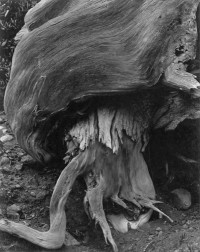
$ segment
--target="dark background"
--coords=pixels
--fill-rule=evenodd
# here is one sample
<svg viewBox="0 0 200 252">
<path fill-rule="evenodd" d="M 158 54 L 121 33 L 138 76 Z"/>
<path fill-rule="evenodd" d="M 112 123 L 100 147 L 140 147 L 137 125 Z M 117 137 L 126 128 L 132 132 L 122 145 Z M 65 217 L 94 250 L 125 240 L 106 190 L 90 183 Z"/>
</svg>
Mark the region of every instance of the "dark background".
<svg viewBox="0 0 200 252">
<path fill-rule="evenodd" d="M 17 33 L 21 28 L 24 24 L 24 17 L 28 10 L 34 6 L 40 0 L 0 0 L 0 111 L 4 110 L 3 109 L 3 98 L 6 85 L 9 79 L 10 70 L 11 66 L 13 52 L 17 43 L 14 39 Z"/>
</svg>

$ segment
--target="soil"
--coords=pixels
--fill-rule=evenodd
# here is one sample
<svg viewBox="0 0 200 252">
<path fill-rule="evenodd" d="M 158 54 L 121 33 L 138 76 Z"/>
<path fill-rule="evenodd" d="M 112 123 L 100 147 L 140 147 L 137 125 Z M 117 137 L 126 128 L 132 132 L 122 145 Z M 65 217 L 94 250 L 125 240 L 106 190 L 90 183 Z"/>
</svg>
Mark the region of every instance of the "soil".
<svg viewBox="0 0 200 252">
<path fill-rule="evenodd" d="M 0 113 L 0 137 L 7 136 L 7 140 L 0 142 L 0 218 L 7 218 L 15 220 L 42 231 L 48 230 L 49 226 L 49 204 L 54 185 L 63 167 L 63 164 L 55 164 L 50 167 L 44 167 L 37 163 L 19 147 L 14 138 L 8 136 L 13 136 L 6 121 L 4 113 Z M 113 236 L 118 246 L 120 252 L 137 251 L 135 252 L 166 251 L 171 251 L 182 252 L 191 251 L 195 252 L 200 251 L 200 223 L 199 204 L 193 201 L 192 206 L 187 210 L 181 211 L 166 202 L 160 206 L 175 222 L 171 223 L 164 217 L 159 219 L 157 214 L 154 214 L 150 221 L 137 230 L 132 230 L 125 234 L 119 233 L 112 229 Z M 71 193 L 66 205 L 67 223 L 67 230 L 71 235 L 77 239 L 78 243 L 76 246 L 64 247 L 55 251 L 70 252 L 107 252 L 112 251 L 111 246 L 105 243 L 101 229 L 91 220 L 87 216 L 84 211 L 83 204 L 83 198 L 85 194 L 85 186 L 83 181 L 80 177 L 76 182 Z M 35 251 L 42 252 L 47 250 L 38 247 L 26 241 L 2 232 L 0 232 L 0 252 L 8 252 L 17 251 L 22 252 Z M 69 237 L 73 244 L 74 240 Z M 162 198 L 167 198 L 167 194 Z"/>
</svg>

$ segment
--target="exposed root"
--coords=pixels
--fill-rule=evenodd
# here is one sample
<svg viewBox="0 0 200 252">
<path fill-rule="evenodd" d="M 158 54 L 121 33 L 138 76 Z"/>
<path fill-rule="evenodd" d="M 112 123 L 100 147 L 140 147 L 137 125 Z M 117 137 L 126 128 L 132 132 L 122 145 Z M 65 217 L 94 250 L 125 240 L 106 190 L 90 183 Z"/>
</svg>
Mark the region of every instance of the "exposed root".
<svg viewBox="0 0 200 252">
<path fill-rule="evenodd" d="M 125 209 L 128 209 L 128 207 L 124 201 L 117 196 L 119 195 L 115 195 L 111 197 L 111 200 L 117 204 L 121 206 Z"/>
<path fill-rule="evenodd" d="M 22 224 L 7 220 L 0 220 L 0 230 L 16 235 L 31 242 L 32 243 L 48 249 L 54 249 L 59 248 L 63 245 L 65 241 L 66 225 L 65 204 L 73 184 L 78 175 L 81 173 L 81 168 L 83 167 L 85 159 L 85 155 L 82 153 L 75 157 L 71 162 L 62 172 L 57 182 L 51 199 L 50 208 L 50 227 L 49 231 L 45 232 L 41 232 L 34 229 L 26 226 Z"/>
<path fill-rule="evenodd" d="M 166 217 L 169 221 L 173 223 L 173 220 L 167 215 L 152 204 L 154 204 L 155 203 L 150 201 L 150 200 L 148 201 L 143 201 L 139 202 L 142 203 L 140 204 L 151 209 Z M 159 201 L 156 203 L 161 203 Z"/>
<path fill-rule="evenodd" d="M 118 250 L 117 246 L 112 236 L 111 231 L 106 219 L 105 213 L 103 207 L 103 201 L 104 187 L 105 185 L 102 176 L 100 176 L 99 179 L 95 178 L 97 183 L 98 184 L 94 187 L 90 187 L 92 186 L 89 184 L 88 185 L 88 190 L 86 194 L 90 207 L 91 217 L 97 221 L 95 222 L 98 222 L 102 229 L 104 236 L 106 242 L 109 241 L 113 248 L 114 252 L 117 252 Z"/>
<path fill-rule="evenodd" d="M 148 138 L 143 126 L 139 124 L 144 120 L 140 117 L 135 120 L 132 114 L 123 110 L 116 111 L 107 109 L 100 109 L 96 114 L 92 114 L 85 120 L 79 122 L 70 132 L 72 139 L 78 143 L 80 149 L 87 150 L 93 158 L 94 162 L 85 170 L 85 178 L 88 189 L 84 201 L 85 210 L 89 216 L 97 221 L 101 227 L 106 241 L 107 239 L 112 245 L 115 252 L 117 248 L 112 236 L 111 231 L 106 219 L 103 207 L 103 200 L 108 198 L 125 209 L 125 215 L 108 215 L 108 218 L 116 230 L 123 232 L 127 232 L 129 227 L 132 229 L 136 229 L 148 221 L 153 211 L 154 210 L 165 216 L 171 221 L 173 220 L 153 205 L 160 202 L 155 200 L 156 195 L 154 187 L 145 161 L 142 152 L 147 141 L 142 141 Z M 145 214 L 142 214 L 138 219 L 133 221 L 126 218 L 126 211 L 132 211 L 123 200 L 131 202 L 140 209 L 147 207 L 151 209 Z M 134 115 L 138 115 L 136 110 Z"/>
<path fill-rule="evenodd" d="M 130 211 L 129 207 L 123 200 L 129 201 L 133 203 L 141 209 L 143 206 L 151 209 L 147 213 L 140 215 L 138 219 L 133 221 L 126 218 L 124 214 L 114 215 L 107 215 L 108 219 L 116 230 L 123 233 L 127 232 L 129 228 L 133 229 L 137 229 L 149 220 L 154 209 L 155 210 L 165 216 L 171 221 L 173 220 L 155 206 L 153 205 L 161 202 L 155 200 L 155 191 L 145 162 L 141 150 L 142 146 L 141 142 L 134 142 L 124 134 L 122 138 L 123 144 L 119 149 L 117 154 L 113 153 L 110 149 L 102 144 L 97 142 L 89 147 L 87 150 L 91 153 L 95 160 L 87 170 L 85 176 L 85 180 L 88 188 L 84 202 L 87 214 L 97 221 L 101 227 L 104 234 L 105 240 L 110 242 L 115 252 L 117 248 L 112 236 L 110 228 L 107 222 L 103 207 L 103 199 L 111 198 L 111 200 L 125 209 L 125 211 Z"/>
<path fill-rule="evenodd" d="M 156 196 L 154 187 L 145 161 L 142 152 L 147 141 L 146 120 L 148 120 L 141 117 L 137 107 L 132 115 L 130 110 L 126 111 L 122 109 L 116 111 L 105 109 L 99 110 L 97 114 L 93 113 L 84 121 L 79 121 L 77 125 L 70 131 L 69 137 L 66 141 L 70 158 L 73 157 L 74 147 L 77 151 L 77 156 L 73 158 L 66 168 L 62 172 L 56 184 L 50 203 L 50 229 L 46 232 L 40 232 L 24 225 L 10 221 L 4 220 L 0 220 L 0 230 L 15 234 L 33 243 L 45 248 L 52 249 L 58 248 L 62 246 L 65 240 L 66 219 L 64 207 L 73 184 L 78 175 L 83 174 L 85 178 L 88 189 L 84 201 L 84 206 L 87 213 L 90 217 L 98 222 L 102 229 L 105 239 L 112 245 L 114 252 L 118 251 L 117 246 L 112 236 L 110 228 L 107 221 L 103 207 L 103 199 L 110 199 L 125 209 L 126 213 L 131 212 L 131 219 L 122 215 L 110 215 L 108 218 L 116 230 L 123 232 L 127 232 L 128 228 L 135 229 L 139 227 L 148 221 L 152 213 L 152 209 L 167 217 L 171 221 L 171 219 L 156 207 L 154 205 L 158 201 L 154 200 Z M 144 206 L 150 208 L 148 212 L 138 217 L 140 210 L 135 219 L 135 214 L 126 201 L 132 202 L 140 209 Z"/>
</svg>

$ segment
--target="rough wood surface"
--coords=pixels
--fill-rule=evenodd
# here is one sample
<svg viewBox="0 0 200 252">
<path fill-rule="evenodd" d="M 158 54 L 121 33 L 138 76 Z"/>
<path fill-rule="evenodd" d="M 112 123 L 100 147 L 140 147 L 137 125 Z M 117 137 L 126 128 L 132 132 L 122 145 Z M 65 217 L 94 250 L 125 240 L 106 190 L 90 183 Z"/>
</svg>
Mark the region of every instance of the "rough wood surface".
<svg viewBox="0 0 200 252">
<path fill-rule="evenodd" d="M 195 13 L 199 0 L 171 0 L 167 1 L 157 0 L 126 1 L 114 0 L 102 1 L 98 0 L 70 1 L 53 0 L 47 1 L 43 0 L 27 13 L 23 32 L 19 35 L 20 39 L 14 54 L 10 79 L 5 96 L 5 109 L 12 129 L 20 145 L 36 159 L 44 162 L 49 160 L 59 147 L 50 145 L 48 139 L 50 131 L 58 126 L 57 122 L 65 122 L 66 125 L 70 124 L 74 103 L 90 100 L 91 96 L 101 96 L 135 92 L 144 88 L 150 88 L 158 83 L 159 79 L 172 63 L 184 65 L 187 60 L 195 58 L 195 50 L 197 34 L 195 19 Z M 188 82 L 188 92 L 193 85 Z M 197 87 L 195 93 L 199 93 Z M 173 85 L 177 85 L 176 80 Z M 199 85 L 195 83 L 195 88 Z"/>
<path fill-rule="evenodd" d="M 132 105 L 130 111 L 126 108 L 115 110 L 117 109 L 107 109 L 109 108 L 98 109 L 96 113 L 92 113 L 86 120 L 80 121 L 70 130 L 68 134 L 78 142 L 80 150 L 83 150 L 93 143 L 97 140 L 102 143 L 109 148 L 115 153 L 117 153 L 121 144 L 123 144 L 123 131 L 134 141 L 142 141 L 145 146 L 147 143 L 148 135 L 148 131 L 150 120 L 148 111 L 142 111 L 142 107 L 138 108 L 137 104 L 135 104 L 135 109 Z"/>
<path fill-rule="evenodd" d="M 0 220 L 0 230 L 15 234 L 45 248 L 58 248 L 64 243 L 66 223 L 64 207 L 67 197 L 76 178 L 80 173 L 84 176 L 87 186 L 85 201 L 85 207 L 89 215 L 99 223 L 103 231 L 105 240 L 110 242 L 115 252 L 117 248 L 103 209 L 103 200 L 111 200 L 127 210 L 127 201 L 138 208 L 147 207 L 163 214 L 155 205 L 157 203 L 155 189 L 142 153 L 145 149 L 150 133 L 157 128 L 174 129 L 184 118 L 200 118 L 200 98 L 199 83 L 191 73 L 186 73 L 190 60 L 195 59 L 197 34 L 195 14 L 199 0 L 135 0 L 131 1 L 111 0 L 71 0 L 67 1 L 57 0 L 43 0 L 27 13 L 24 26 L 16 38 L 20 40 L 14 54 L 10 79 L 5 96 L 5 108 L 10 125 L 20 145 L 36 159 L 42 162 L 48 162 L 60 152 L 67 151 L 65 160 L 68 164 L 61 174 L 54 189 L 50 206 L 50 231 L 42 233 L 20 224 L 5 220 Z M 149 220 L 152 211 L 150 210 L 135 221 L 127 221 L 125 217 L 111 217 L 112 225 L 120 230 L 118 223 L 123 221 L 123 231 L 130 225 L 135 228 Z"/>
<path fill-rule="evenodd" d="M 65 239 L 66 235 L 66 222 L 65 205 L 73 184 L 78 175 L 80 175 L 85 164 L 86 160 L 88 160 L 88 151 L 80 154 L 63 170 L 58 179 L 54 189 L 50 204 L 50 229 L 46 232 L 41 232 L 34 229 L 23 224 L 14 222 L 6 219 L 0 219 L 0 230 L 16 235 L 31 242 L 32 243 L 48 249 L 56 249 L 62 247 L 65 241 L 65 246 L 69 245 Z"/>
</svg>

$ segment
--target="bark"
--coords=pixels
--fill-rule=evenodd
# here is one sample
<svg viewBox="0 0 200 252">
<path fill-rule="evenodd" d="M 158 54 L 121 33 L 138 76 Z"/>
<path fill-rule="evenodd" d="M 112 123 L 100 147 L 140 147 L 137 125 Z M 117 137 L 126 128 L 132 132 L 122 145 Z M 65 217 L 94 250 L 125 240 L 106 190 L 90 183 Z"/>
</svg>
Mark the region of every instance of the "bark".
<svg viewBox="0 0 200 252">
<path fill-rule="evenodd" d="M 116 230 L 127 233 L 129 227 L 136 229 L 149 220 L 153 210 L 165 215 L 154 205 L 157 203 L 155 189 L 143 155 L 152 131 L 159 128 L 170 130 L 175 129 L 178 124 L 187 118 L 200 118 L 200 85 L 191 72 L 186 72 L 196 55 L 196 11 L 199 0 L 151 0 L 131 1 L 109 0 L 87 0 L 81 1 L 43 0 L 27 13 L 23 29 L 16 37 L 20 40 L 14 55 L 10 81 L 6 90 L 5 109 L 12 129 L 20 145 L 36 159 L 43 162 L 47 162 L 65 147 L 65 160 L 67 165 L 61 174 L 54 189 L 50 206 L 50 230 L 43 233 L 7 220 L 0 220 L 0 230 L 18 235 L 40 246 L 51 249 L 61 247 L 64 242 L 66 224 L 64 206 L 75 179 L 80 175 L 84 176 L 87 186 L 87 190 L 84 202 L 86 212 L 100 224 L 106 241 L 110 242 L 115 252 L 117 251 L 117 246 L 112 236 L 103 207 L 103 200 L 110 200 L 121 206 L 126 214 L 115 215 L 109 214 L 108 219 Z M 141 215 L 128 218 L 128 212 L 138 208 Z M 148 209 L 142 214 L 141 208 Z"/>
<path fill-rule="evenodd" d="M 115 96 L 123 93 L 138 92 L 138 90 L 149 89 L 158 84 L 159 78 L 164 77 L 163 82 L 179 90 L 182 89 L 199 97 L 198 84 L 189 72 L 185 78 L 183 72 L 187 67 L 186 61 L 195 58 L 195 49 L 197 36 L 195 18 L 195 13 L 199 0 L 175 0 L 163 1 L 159 0 L 125 1 L 114 0 L 100 1 L 70 1 L 52 0 L 48 1 L 44 0 L 29 11 L 25 19 L 24 32 L 20 32 L 20 41 L 17 46 L 14 54 L 10 79 L 5 96 L 5 110 L 12 129 L 20 145 L 37 160 L 46 162 L 56 155 L 59 146 L 49 146 L 49 132 L 59 126 L 58 121 L 69 125 L 71 120 L 71 107 L 78 102 L 89 101 L 92 97 L 110 95 Z"/>
</svg>

